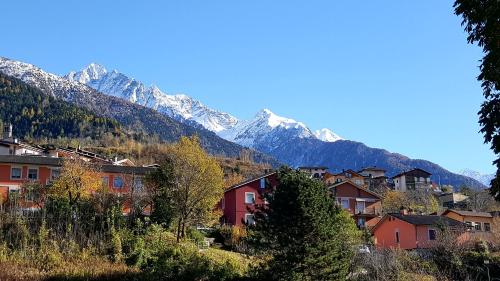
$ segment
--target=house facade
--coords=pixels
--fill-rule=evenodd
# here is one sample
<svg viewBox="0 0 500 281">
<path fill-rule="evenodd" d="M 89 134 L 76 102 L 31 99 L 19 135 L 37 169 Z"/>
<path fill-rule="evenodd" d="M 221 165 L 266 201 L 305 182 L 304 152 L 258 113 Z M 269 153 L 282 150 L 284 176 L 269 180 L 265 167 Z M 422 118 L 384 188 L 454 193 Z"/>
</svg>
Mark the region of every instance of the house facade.
<svg viewBox="0 0 500 281">
<path fill-rule="evenodd" d="M 431 173 L 418 168 L 409 171 L 403 172 L 392 177 L 394 184 L 395 190 L 404 192 L 408 190 L 413 190 L 421 188 L 428 189 L 432 189 L 432 183 L 430 177 Z"/>
<path fill-rule="evenodd" d="M 467 239 L 472 240 L 482 240 L 490 242 L 494 242 L 493 215 L 487 212 L 481 212 L 467 211 L 448 209 L 441 214 L 447 217 L 461 222 L 465 224 L 467 229 Z"/>
<path fill-rule="evenodd" d="M 336 201 L 336 203 L 350 213 L 358 226 L 359 228 L 365 227 L 367 222 L 381 214 L 381 200 L 380 196 L 348 180 L 329 186 L 329 188 Z"/>
<path fill-rule="evenodd" d="M 385 174 L 386 171 L 384 169 L 373 166 L 374 167 L 368 167 L 361 169 L 363 170 L 358 171 L 358 174 L 362 175 L 364 178 L 364 185 L 370 190 L 374 190 L 383 188 L 387 188 L 388 180 L 387 176 Z"/>
<path fill-rule="evenodd" d="M 266 203 L 263 197 L 264 193 L 274 189 L 278 183 L 276 172 L 272 172 L 240 183 L 229 188 L 225 191 L 224 196 L 220 203 L 220 208 L 222 209 L 223 215 L 221 219 L 222 224 L 237 226 L 252 224 L 254 223 L 254 214 L 253 214 L 257 207 L 264 205 Z"/>
<path fill-rule="evenodd" d="M 327 173 L 328 167 L 322 166 L 306 166 L 302 167 L 299 167 L 298 170 L 302 172 L 310 174 L 312 178 L 321 179 L 323 179 L 324 175 Z"/>
<path fill-rule="evenodd" d="M 429 248 L 435 244 L 439 234 L 439 227 L 444 226 L 459 232 L 463 232 L 463 223 L 450 218 L 441 216 L 423 215 L 387 214 L 386 214 L 371 230 L 374 238 L 375 246 L 379 248 L 395 248 L 408 249 Z"/>
<path fill-rule="evenodd" d="M 9 203 L 14 203 L 19 206 L 24 210 L 34 210 L 40 207 L 36 205 L 32 194 L 27 194 L 22 189 L 23 184 L 27 182 L 37 182 L 43 185 L 48 185 L 60 175 L 61 170 L 64 159 L 51 157 L 37 156 L 0 155 L 0 184 L 1 204 L 2 206 Z M 109 164 L 99 165 L 99 173 L 104 185 L 113 193 L 122 194 L 130 192 L 132 189 L 140 191 L 143 187 L 143 177 L 148 173 L 154 170 L 154 168 L 134 166 L 121 166 Z"/>
</svg>

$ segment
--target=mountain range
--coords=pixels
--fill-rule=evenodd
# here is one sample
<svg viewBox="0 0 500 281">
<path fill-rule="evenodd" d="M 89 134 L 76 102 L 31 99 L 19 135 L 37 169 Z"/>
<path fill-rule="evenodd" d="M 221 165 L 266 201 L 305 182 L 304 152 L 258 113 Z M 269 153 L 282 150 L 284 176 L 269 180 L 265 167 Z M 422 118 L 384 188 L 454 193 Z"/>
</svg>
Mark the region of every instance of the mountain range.
<svg viewBox="0 0 500 281">
<path fill-rule="evenodd" d="M 244 147 L 254 149 L 254 159 L 275 163 L 280 162 L 293 166 L 312 165 L 328 166 L 332 171 L 338 171 L 344 168 L 359 169 L 366 166 L 376 166 L 386 169 L 389 176 L 417 167 L 432 172 L 434 181 L 457 186 L 464 185 L 483 188 L 483 184 L 476 180 L 466 176 L 453 173 L 429 161 L 409 158 L 403 155 L 376 148 L 371 148 L 359 142 L 343 139 L 329 129 L 312 131 L 304 123 L 276 115 L 268 109 L 259 110 L 252 120 L 240 120 L 231 114 L 212 109 L 186 95 L 174 95 L 165 93 L 155 86 L 146 86 L 141 82 L 115 70 L 109 71 L 103 66 L 93 63 L 77 72 L 73 71 L 63 77 L 48 73 L 32 65 L 0 57 L 0 72 L 20 79 L 40 89 L 46 93 L 94 111 L 106 117 L 110 117 L 132 129 L 139 128 L 147 133 L 159 135 L 163 140 L 172 141 L 182 135 L 197 134 L 201 136 L 203 145 L 210 153 L 231 156 L 238 155 Z"/>
<path fill-rule="evenodd" d="M 84 84 L 55 75 L 30 64 L 0 57 L 0 72 L 11 77 L 17 78 L 31 86 L 39 89 L 45 94 L 86 109 L 103 117 L 111 118 L 117 121 L 126 129 L 152 136 L 156 136 L 165 141 L 176 141 L 182 136 L 190 136 L 197 135 L 203 148 L 211 154 L 237 158 L 245 148 L 239 145 L 221 138 L 214 133 L 203 128 L 191 126 L 175 120 L 153 109 L 129 102 L 120 98 L 104 94 Z M 280 165 L 277 160 L 263 153 L 256 151 L 250 151 L 254 161 L 269 163 L 273 165 Z"/>
<path fill-rule="evenodd" d="M 495 177 L 495 174 L 481 174 L 480 172 L 469 169 L 461 169 L 463 170 L 459 171 L 459 174 L 472 178 L 480 182 L 486 186 L 490 186 L 491 182 Z"/>
</svg>

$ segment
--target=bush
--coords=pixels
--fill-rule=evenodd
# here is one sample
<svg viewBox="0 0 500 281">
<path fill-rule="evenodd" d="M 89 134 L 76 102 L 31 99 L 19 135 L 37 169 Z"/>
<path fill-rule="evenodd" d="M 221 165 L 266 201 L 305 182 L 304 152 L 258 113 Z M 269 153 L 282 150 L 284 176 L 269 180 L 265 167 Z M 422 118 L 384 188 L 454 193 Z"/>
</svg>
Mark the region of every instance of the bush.
<svg viewBox="0 0 500 281">
<path fill-rule="evenodd" d="M 189 228 L 188 228 L 186 233 L 187 237 L 187 238 L 192 240 L 197 244 L 202 243 L 205 239 L 205 238 L 204 234 L 197 230 L 196 228 L 191 227 Z"/>
</svg>

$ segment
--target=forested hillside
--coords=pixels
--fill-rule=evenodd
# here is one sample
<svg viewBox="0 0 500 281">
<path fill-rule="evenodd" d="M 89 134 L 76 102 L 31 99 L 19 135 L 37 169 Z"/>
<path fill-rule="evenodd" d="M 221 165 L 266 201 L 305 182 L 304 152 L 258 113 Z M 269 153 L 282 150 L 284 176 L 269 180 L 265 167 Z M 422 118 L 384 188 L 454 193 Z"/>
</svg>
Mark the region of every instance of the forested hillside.
<svg viewBox="0 0 500 281">
<path fill-rule="evenodd" d="M 71 138 L 75 137 L 82 138 L 86 137 L 95 138 L 103 137 L 106 133 L 115 136 L 123 134 L 120 124 L 113 119 L 97 116 L 87 109 L 80 108 L 61 100 L 56 99 L 43 93 L 39 90 L 15 78 L 9 77 L 0 73 L 0 126 L 7 122 L 15 125 L 15 136 L 26 139 L 37 138 L 50 138 L 67 137 Z"/>
</svg>

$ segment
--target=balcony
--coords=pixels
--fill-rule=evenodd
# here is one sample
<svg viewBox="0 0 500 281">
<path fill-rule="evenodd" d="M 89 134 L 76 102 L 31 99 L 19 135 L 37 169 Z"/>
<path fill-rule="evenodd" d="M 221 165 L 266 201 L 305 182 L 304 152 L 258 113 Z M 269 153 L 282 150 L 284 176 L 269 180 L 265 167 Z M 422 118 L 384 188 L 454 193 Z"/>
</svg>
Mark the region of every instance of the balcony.
<svg viewBox="0 0 500 281">
<path fill-rule="evenodd" d="M 372 207 L 360 208 L 356 208 L 354 212 L 355 215 L 362 215 L 377 216 L 381 215 L 381 208 L 379 207 L 374 206 Z"/>
</svg>

